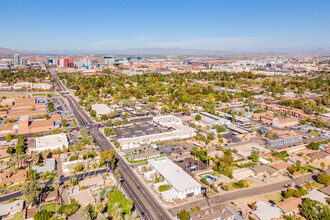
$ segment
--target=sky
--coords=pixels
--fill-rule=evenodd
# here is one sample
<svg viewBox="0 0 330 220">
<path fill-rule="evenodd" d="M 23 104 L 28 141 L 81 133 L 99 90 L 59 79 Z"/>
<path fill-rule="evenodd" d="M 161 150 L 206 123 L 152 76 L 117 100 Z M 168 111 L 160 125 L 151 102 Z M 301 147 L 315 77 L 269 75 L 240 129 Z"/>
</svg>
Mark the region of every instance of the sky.
<svg viewBox="0 0 330 220">
<path fill-rule="evenodd" d="M 0 0 L 0 47 L 18 50 L 38 51 L 45 50 L 119 50 L 130 48 L 140 48 L 149 47 L 218 50 L 231 50 L 235 49 L 254 50 L 269 48 L 323 48 L 330 47 L 330 0 L 322 0 L 213 0 L 115 0 L 58 0 L 54 1 L 44 0 L 35 0 L 31 1 L 21 0 Z"/>
</svg>

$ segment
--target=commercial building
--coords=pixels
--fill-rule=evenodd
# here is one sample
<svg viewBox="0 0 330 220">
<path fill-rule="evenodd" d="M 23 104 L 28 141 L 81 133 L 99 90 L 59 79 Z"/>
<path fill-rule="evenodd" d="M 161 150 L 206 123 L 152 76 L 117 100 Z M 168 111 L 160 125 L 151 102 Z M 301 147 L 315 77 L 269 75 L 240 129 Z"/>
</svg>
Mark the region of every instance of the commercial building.
<svg viewBox="0 0 330 220">
<path fill-rule="evenodd" d="M 27 59 L 25 58 L 21 58 L 20 62 L 21 66 L 26 66 L 27 64 Z"/>
<path fill-rule="evenodd" d="M 266 143 L 268 145 L 271 147 L 281 146 L 286 144 L 293 143 L 300 141 L 302 141 L 302 136 L 298 134 L 286 131 L 277 131 L 270 134 L 272 132 L 267 133 L 268 137 Z"/>
<path fill-rule="evenodd" d="M 92 110 L 94 110 L 96 112 L 96 116 L 99 117 L 101 117 L 103 115 L 107 115 L 113 111 L 113 110 L 106 105 L 104 104 L 94 104 L 91 106 Z"/>
<path fill-rule="evenodd" d="M 50 135 L 36 138 L 35 141 L 35 147 L 34 151 L 55 150 L 59 148 L 62 149 L 64 145 L 64 147 L 68 148 L 68 142 L 67 138 L 65 134 L 57 134 L 55 135 Z"/>
<path fill-rule="evenodd" d="M 58 64 L 57 62 L 58 67 L 65 68 L 74 68 L 74 63 L 73 58 L 61 58 L 63 59 L 58 59 Z"/>
<path fill-rule="evenodd" d="M 15 67 L 20 65 L 20 58 L 19 54 L 15 54 L 14 57 L 14 65 Z"/>
<path fill-rule="evenodd" d="M 191 138 L 196 134 L 194 129 L 190 127 L 183 125 L 181 119 L 176 117 L 172 115 L 168 115 L 166 116 L 154 117 L 153 120 L 154 123 L 159 125 L 163 127 L 170 128 L 170 131 L 162 133 L 160 133 L 129 138 L 118 139 L 117 141 L 121 144 L 121 150 L 139 147 L 142 144 L 150 144 L 151 142 L 166 141 L 177 139 L 182 139 Z"/>
<path fill-rule="evenodd" d="M 45 98 L 24 98 L 26 99 L 5 100 L 1 100 L 0 104 L 9 110 L 0 112 L 0 116 L 2 121 L 0 123 L 0 135 L 5 135 L 9 133 L 16 134 L 23 134 L 39 132 L 48 131 L 61 127 L 61 115 L 57 112 L 49 112 L 48 106 Z M 48 120 L 45 117 L 46 114 L 51 116 Z M 9 123 L 7 119 L 10 119 Z"/>
<path fill-rule="evenodd" d="M 201 194 L 202 185 L 198 182 L 192 177 L 184 171 L 184 170 L 169 159 L 165 157 L 161 158 L 148 160 L 148 164 L 157 172 L 159 176 L 163 177 L 164 182 L 158 183 L 158 185 L 162 185 L 167 184 L 171 186 L 171 189 L 160 193 L 165 201 L 172 201 L 175 199 L 183 199 L 188 197 L 195 196 Z"/>
<path fill-rule="evenodd" d="M 295 126 L 299 124 L 299 122 L 298 118 L 291 117 L 289 118 L 273 119 L 272 123 L 274 127 L 283 128 Z"/>
</svg>

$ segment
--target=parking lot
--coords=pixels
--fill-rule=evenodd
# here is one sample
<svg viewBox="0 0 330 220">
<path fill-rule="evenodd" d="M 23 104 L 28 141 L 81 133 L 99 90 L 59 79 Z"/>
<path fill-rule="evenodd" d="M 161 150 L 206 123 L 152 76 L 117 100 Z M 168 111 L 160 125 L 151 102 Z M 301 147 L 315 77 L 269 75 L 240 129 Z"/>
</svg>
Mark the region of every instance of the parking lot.
<svg viewBox="0 0 330 220">
<path fill-rule="evenodd" d="M 167 132 L 171 130 L 169 129 L 163 128 L 150 122 L 144 122 L 144 123 L 136 125 L 131 126 L 121 127 L 114 128 L 114 129 L 116 133 L 116 139 L 129 138 L 141 136 L 149 135 Z"/>
<path fill-rule="evenodd" d="M 192 175 L 192 172 L 195 171 L 199 171 L 207 169 L 207 165 L 202 162 L 202 161 L 189 157 L 182 160 L 176 161 L 174 161 L 175 163 L 188 173 Z"/>
</svg>

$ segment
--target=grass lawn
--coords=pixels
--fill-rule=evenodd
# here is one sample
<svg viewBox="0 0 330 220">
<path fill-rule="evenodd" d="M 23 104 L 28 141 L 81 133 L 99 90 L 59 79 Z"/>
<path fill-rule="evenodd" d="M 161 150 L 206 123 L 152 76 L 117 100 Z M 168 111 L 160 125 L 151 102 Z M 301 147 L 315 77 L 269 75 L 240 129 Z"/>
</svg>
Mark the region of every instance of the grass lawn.
<svg viewBox="0 0 330 220">
<path fill-rule="evenodd" d="M 316 188 L 322 188 L 326 185 L 320 183 L 314 182 L 311 184 Z"/>
<path fill-rule="evenodd" d="M 233 186 L 233 182 L 227 184 L 225 184 L 229 187 L 227 191 L 231 191 L 236 189 L 234 185 Z"/>
<path fill-rule="evenodd" d="M 308 169 L 308 172 L 313 172 L 317 170 L 319 170 L 315 167 L 310 165 L 307 165 Z"/>
<path fill-rule="evenodd" d="M 43 206 L 43 209 L 54 212 L 56 212 L 56 207 L 55 203 L 49 203 L 51 204 L 47 204 Z"/>
<path fill-rule="evenodd" d="M 248 163 L 240 165 L 236 164 L 236 166 L 240 168 L 244 168 L 256 165 L 257 164 L 253 162 L 249 162 L 251 163 Z"/>
<path fill-rule="evenodd" d="M 73 118 L 73 121 L 76 126 L 78 126 L 78 124 L 75 118 Z"/>
<path fill-rule="evenodd" d="M 320 133 L 315 131 L 311 131 L 309 132 L 319 136 L 322 134 Z"/>
<path fill-rule="evenodd" d="M 22 185 L 23 184 L 15 184 L 17 185 L 8 186 L 10 187 L 6 188 L 7 190 L 11 191 L 15 192 L 13 191 L 17 191 L 21 189 Z"/>
<path fill-rule="evenodd" d="M 282 201 L 283 197 L 282 199 L 281 192 L 272 192 L 274 193 L 265 194 L 267 195 L 263 196 L 269 200 L 271 200 L 277 203 Z"/>
<path fill-rule="evenodd" d="M 249 186 L 247 187 L 254 187 L 259 186 L 259 184 L 251 179 L 246 179 L 247 183 L 248 181 Z"/>
<path fill-rule="evenodd" d="M 56 95 L 54 94 L 50 94 L 41 93 L 37 94 L 33 94 L 32 96 L 45 96 L 50 95 L 50 97 L 52 97 Z"/>
<path fill-rule="evenodd" d="M 286 157 L 287 159 L 288 155 L 287 154 L 284 154 L 276 156 L 278 158 L 284 161 L 287 161 Z"/>
<path fill-rule="evenodd" d="M 23 220 L 24 219 L 23 216 L 24 213 L 23 212 L 20 212 L 16 213 L 12 219 L 9 220 Z"/>
</svg>

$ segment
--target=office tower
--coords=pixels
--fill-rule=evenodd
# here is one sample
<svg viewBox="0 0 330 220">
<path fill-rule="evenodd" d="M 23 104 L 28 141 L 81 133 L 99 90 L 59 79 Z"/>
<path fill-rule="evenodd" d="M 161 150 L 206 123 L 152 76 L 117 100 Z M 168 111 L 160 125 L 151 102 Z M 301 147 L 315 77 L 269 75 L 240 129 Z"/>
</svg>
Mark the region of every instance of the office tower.
<svg viewBox="0 0 330 220">
<path fill-rule="evenodd" d="M 15 54 L 14 57 L 14 66 L 19 66 L 20 64 L 20 59 L 19 54 Z"/>
</svg>

